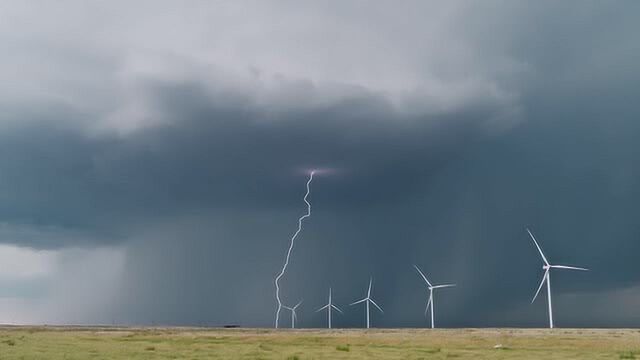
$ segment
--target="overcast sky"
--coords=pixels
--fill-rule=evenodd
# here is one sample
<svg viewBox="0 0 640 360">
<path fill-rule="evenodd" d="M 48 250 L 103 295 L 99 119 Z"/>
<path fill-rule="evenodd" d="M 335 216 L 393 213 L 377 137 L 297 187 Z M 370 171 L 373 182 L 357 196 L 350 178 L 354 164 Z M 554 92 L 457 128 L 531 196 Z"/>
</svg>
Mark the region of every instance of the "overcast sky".
<svg viewBox="0 0 640 360">
<path fill-rule="evenodd" d="M 524 229 L 532 228 L 551 262 L 588 267 L 591 272 L 557 272 L 552 283 L 557 326 L 640 326 L 640 230 L 639 109 L 640 87 L 639 1 L 439 2 L 417 1 L 220 2 L 122 1 L 101 2 L 71 1 L 42 2 L 2 1 L 0 9 L 0 323 L 86 323 L 273 326 L 276 304 L 273 285 L 299 218 L 306 210 L 303 200 L 308 168 L 332 169 L 315 177 L 310 197 L 314 209 L 297 241 L 289 269 L 281 282 L 283 299 L 289 306 L 304 298 L 298 317 L 300 326 L 323 326 L 325 317 L 313 311 L 325 303 L 329 286 L 346 314 L 335 318 L 336 326 L 362 326 L 365 309 L 345 305 L 364 296 L 370 275 L 374 278 L 373 296 L 386 312 L 372 316 L 374 326 L 424 326 L 425 287 L 411 265 L 418 264 L 434 282 L 455 282 L 459 286 L 436 293 L 438 326 L 546 326 L 545 298 L 529 304 L 543 273 L 541 259 Z"/>
</svg>

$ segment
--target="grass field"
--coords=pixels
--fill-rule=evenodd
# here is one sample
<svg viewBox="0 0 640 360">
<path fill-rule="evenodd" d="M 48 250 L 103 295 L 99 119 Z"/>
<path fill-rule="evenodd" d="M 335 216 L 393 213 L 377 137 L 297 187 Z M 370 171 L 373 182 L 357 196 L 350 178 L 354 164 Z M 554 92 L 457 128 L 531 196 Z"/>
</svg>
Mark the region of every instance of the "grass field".
<svg viewBox="0 0 640 360">
<path fill-rule="evenodd" d="M 63 327 L 0 327 L 0 359 L 221 359 L 448 359 L 640 359 L 640 330 L 597 330 L 487 329 L 424 330 L 419 329 L 357 330 L 317 330 L 279 331 L 255 329 L 142 328 L 85 328 Z"/>
</svg>

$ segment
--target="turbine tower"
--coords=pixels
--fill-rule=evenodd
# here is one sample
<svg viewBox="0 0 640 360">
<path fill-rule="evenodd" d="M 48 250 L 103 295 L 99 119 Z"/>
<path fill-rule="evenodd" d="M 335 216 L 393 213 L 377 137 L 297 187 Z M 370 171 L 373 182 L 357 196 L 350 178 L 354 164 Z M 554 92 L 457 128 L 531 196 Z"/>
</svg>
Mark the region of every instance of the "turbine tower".
<svg viewBox="0 0 640 360">
<path fill-rule="evenodd" d="M 291 316 L 291 328 L 294 329 L 295 329 L 295 322 L 297 318 L 296 309 L 302 304 L 303 300 L 302 300 L 294 306 L 293 307 L 283 306 L 285 305 L 281 306 L 286 309 L 291 311 L 292 315 Z"/>
<path fill-rule="evenodd" d="M 547 289 L 548 304 L 549 324 L 549 328 L 554 328 L 551 295 L 550 275 L 550 271 L 552 268 L 559 269 L 577 270 L 584 271 L 589 271 L 585 268 L 561 265 L 551 265 L 546 258 L 532 232 L 527 228 L 526 230 L 532 239 L 536 247 L 539 252 L 544 263 L 543 267 L 544 273 L 542 280 L 531 302 L 532 304 L 538 295 L 544 284 L 546 281 Z"/>
<path fill-rule="evenodd" d="M 318 312 L 327 309 L 328 313 L 328 328 L 331 329 L 332 327 L 332 318 L 331 313 L 332 315 L 332 309 L 336 310 L 342 314 L 343 313 L 337 306 L 333 305 L 332 300 L 332 292 L 330 287 L 329 292 L 329 303 L 315 311 Z"/>
<path fill-rule="evenodd" d="M 370 281 L 366 297 L 350 304 L 350 306 L 358 304 L 364 302 L 366 303 L 366 328 L 369 329 L 370 327 L 370 304 L 373 304 L 381 313 L 385 313 L 383 311 L 375 302 L 371 297 L 372 283 L 372 278 L 370 278 Z"/>
<path fill-rule="evenodd" d="M 429 291 L 429 296 L 426 308 L 425 309 L 425 316 L 427 316 L 427 311 L 431 310 L 430 314 L 431 320 L 431 329 L 435 328 L 434 323 L 434 305 L 433 290 L 440 288 L 453 287 L 457 284 L 452 284 L 432 285 L 424 274 L 416 264 L 414 267 L 422 278 L 426 283 L 428 287 Z"/>
</svg>

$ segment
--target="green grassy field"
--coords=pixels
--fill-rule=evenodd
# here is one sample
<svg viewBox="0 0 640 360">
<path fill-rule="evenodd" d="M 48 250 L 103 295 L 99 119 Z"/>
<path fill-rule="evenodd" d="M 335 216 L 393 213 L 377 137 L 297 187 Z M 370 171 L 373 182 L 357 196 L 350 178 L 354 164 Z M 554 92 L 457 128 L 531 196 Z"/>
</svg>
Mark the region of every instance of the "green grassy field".
<svg viewBox="0 0 640 360">
<path fill-rule="evenodd" d="M 640 330 L 595 330 L 573 329 L 568 330 L 498 329 L 466 329 L 444 330 L 400 329 L 376 330 L 315 330 L 281 331 L 254 329 L 141 328 L 14 327 L 0 327 L 0 359 L 247 359 L 485 359 L 640 359 Z"/>
</svg>

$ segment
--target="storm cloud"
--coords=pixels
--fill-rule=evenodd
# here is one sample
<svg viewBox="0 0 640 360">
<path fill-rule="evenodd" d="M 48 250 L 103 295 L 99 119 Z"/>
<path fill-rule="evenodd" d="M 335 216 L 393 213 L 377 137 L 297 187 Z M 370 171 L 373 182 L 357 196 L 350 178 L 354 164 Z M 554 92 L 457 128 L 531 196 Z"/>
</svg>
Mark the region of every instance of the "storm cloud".
<svg viewBox="0 0 640 360">
<path fill-rule="evenodd" d="M 325 3 L 302 7 L 294 2 L 227 4 L 139 2 L 124 10 L 123 4 L 88 5 L 80 2 L 36 6 L 8 1 L 0 11 L 0 170 L 0 251 L 24 260 L 0 270 L 0 322 L 92 323 L 272 326 L 275 307 L 273 284 L 298 218 L 303 212 L 305 171 L 313 167 L 333 170 L 314 179 L 311 197 L 313 212 L 296 246 L 289 271 L 282 282 L 285 303 L 306 299 L 299 318 L 303 326 L 322 326 L 324 317 L 311 311 L 322 304 L 330 285 L 340 305 L 361 297 L 371 275 L 375 280 L 374 294 L 386 313 L 373 319 L 376 326 L 422 326 L 425 290 L 410 265 L 418 264 L 437 282 L 456 282 L 459 287 L 438 293 L 438 322 L 443 326 L 543 326 L 544 304 L 528 305 L 542 273 L 540 260 L 524 229 L 531 226 L 551 260 L 590 267 L 591 273 L 557 274 L 554 285 L 559 326 L 637 326 L 640 317 L 633 305 L 640 295 L 638 210 L 640 175 L 637 170 L 640 66 L 637 17 L 639 6 L 633 2 L 576 2 L 530 4 L 513 2 L 468 3 L 386 2 Z M 363 310 L 355 307 L 335 321 L 341 326 L 360 326 Z"/>
</svg>

